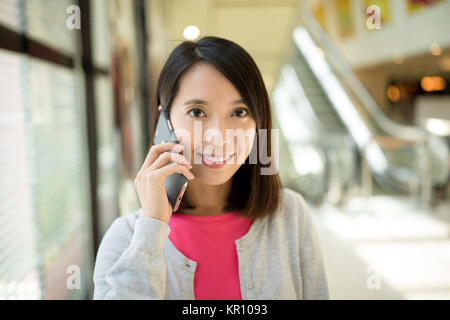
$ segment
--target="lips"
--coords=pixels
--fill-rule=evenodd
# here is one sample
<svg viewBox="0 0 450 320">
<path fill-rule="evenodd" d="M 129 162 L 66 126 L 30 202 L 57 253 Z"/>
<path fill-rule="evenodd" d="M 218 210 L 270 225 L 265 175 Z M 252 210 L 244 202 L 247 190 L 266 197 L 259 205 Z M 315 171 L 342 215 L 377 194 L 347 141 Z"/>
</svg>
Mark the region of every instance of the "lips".
<svg viewBox="0 0 450 320">
<path fill-rule="evenodd" d="M 235 154 L 236 153 L 234 153 L 229 156 L 225 158 L 213 157 L 205 155 L 198 153 L 198 155 L 202 157 L 202 164 L 211 169 L 217 169 L 225 167 L 233 158 Z"/>
<path fill-rule="evenodd" d="M 201 154 L 202 158 L 208 162 L 213 163 L 222 163 L 230 159 L 234 154 L 234 153 L 224 158 L 222 157 L 215 157 L 207 155 Z"/>
</svg>

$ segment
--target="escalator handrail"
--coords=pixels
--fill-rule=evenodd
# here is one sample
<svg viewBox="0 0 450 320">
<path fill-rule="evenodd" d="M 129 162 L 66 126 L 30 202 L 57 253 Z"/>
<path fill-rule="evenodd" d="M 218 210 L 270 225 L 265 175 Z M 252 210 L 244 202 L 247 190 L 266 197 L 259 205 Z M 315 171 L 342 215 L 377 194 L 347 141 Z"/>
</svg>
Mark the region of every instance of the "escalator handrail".
<svg viewBox="0 0 450 320">
<path fill-rule="evenodd" d="M 340 52 L 336 46 L 313 16 L 309 12 L 304 12 L 302 16 L 305 28 L 311 33 L 324 51 L 337 69 L 341 74 L 353 92 L 362 103 L 362 105 L 376 121 L 378 125 L 390 135 L 407 140 L 423 143 L 426 136 L 425 132 L 420 128 L 415 126 L 400 124 L 392 120 L 383 113 L 377 103 L 357 77 L 347 61 L 343 58 Z"/>
<path fill-rule="evenodd" d="M 399 124 L 390 119 L 381 111 L 376 103 L 351 69 L 349 64 L 338 54 L 334 54 L 342 59 L 341 65 L 347 68 L 349 74 L 353 76 L 354 80 L 360 87 L 359 91 L 353 92 L 359 101 L 357 101 L 369 114 L 373 119 L 377 125 L 391 137 L 403 140 L 411 143 L 420 149 L 423 149 L 429 139 L 425 130 L 419 127 Z M 373 165 L 373 170 L 390 178 L 388 174 L 388 168 L 395 168 L 388 162 L 378 161 L 382 155 L 384 159 L 386 157 L 380 152 L 378 143 L 374 139 L 372 131 L 368 137 L 370 142 L 363 142 L 357 143 L 360 149 L 365 153 L 370 149 L 367 147 L 374 143 L 378 147 L 373 147 L 369 150 L 376 151 L 378 159 L 376 162 L 377 166 Z M 337 79 L 337 75 L 343 76 L 342 71 L 338 69 L 330 72 L 335 72 L 336 80 L 338 81 L 344 81 L 341 85 L 344 92 L 347 91 L 346 96 L 351 100 L 350 96 L 348 96 L 349 90 L 354 90 L 354 86 L 345 88 L 343 84 L 347 85 L 347 77 L 340 80 Z M 365 107 L 367 106 L 361 103 L 365 103 L 358 93 L 365 93 L 368 101 L 372 103 L 372 109 Z M 302 29 L 306 32 L 313 42 L 320 42 L 311 38 L 311 31 L 304 24 L 304 28 L 300 28 L 298 32 Z M 332 52 L 325 50 L 327 48 L 323 47 L 328 59 L 333 56 Z M 431 162 L 435 162 L 433 151 L 427 157 Z M 297 42 L 298 49 L 303 52 L 300 39 Z M 446 177 L 448 174 L 448 170 L 444 170 L 442 176 Z M 328 93 L 327 89 L 323 87 L 324 83 L 320 83 L 321 87 Z M 358 116 L 364 123 L 365 121 L 361 115 Z M 355 138 L 356 134 L 352 132 L 352 136 Z M 355 104 L 355 101 L 350 102 Z M 335 64 L 337 62 L 331 61 Z M 294 38 L 296 37 L 294 33 Z"/>
</svg>

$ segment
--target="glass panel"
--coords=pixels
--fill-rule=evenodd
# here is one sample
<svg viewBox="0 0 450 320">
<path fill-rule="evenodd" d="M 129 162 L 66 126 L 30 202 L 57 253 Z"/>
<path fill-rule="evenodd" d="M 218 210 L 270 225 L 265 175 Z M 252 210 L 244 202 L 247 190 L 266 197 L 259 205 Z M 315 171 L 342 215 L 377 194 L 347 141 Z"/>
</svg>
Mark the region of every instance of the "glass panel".
<svg viewBox="0 0 450 320">
<path fill-rule="evenodd" d="M 0 299 L 40 299 L 40 286 L 37 267 L 38 266 L 35 227 L 32 192 L 32 185 L 33 181 L 29 165 L 32 154 L 27 146 L 29 124 L 29 119 L 26 114 L 26 106 L 23 99 L 23 71 L 26 57 L 0 50 L 0 95 L 4 98 L 0 99 Z"/>
</svg>

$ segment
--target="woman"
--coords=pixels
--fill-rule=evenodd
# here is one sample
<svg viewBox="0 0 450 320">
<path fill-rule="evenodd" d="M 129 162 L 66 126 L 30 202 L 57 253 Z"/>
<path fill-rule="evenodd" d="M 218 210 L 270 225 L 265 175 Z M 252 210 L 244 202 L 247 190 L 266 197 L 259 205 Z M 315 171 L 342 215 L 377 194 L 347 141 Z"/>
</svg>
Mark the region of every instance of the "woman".
<svg viewBox="0 0 450 320">
<path fill-rule="evenodd" d="M 107 231 L 98 250 L 94 274 L 94 299 L 328 299 L 328 289 L 321 249 L 309 210 L 301 195 L 287 188 L 282 188 L 278 174 L 272 170 L 274 161 L 254 161 L 257 154 L 273 155 L 272 146 L 270 102 L 262 77 L 254 61 L 245 50 L 233 42 L 217 37 L 204 37 L 197 42 L 185 41 L 175 48 L 162 69 L 158 84 L 158 109 L 169 116 L 180 144 L 168 142 L 152 146 L 135 180 L 135 184 L 142 208 L 136 212 L 117 218 Z M 178 211 L 173 213 L 164 188 L 165 177 L 175 173 L 183 174 L 189 181 Z M 227 130 L 232 133 L 245 132 L 244 136 L 227 134 Z M 260 131 L 267 135 L 261 138 Z"/>
</svg>

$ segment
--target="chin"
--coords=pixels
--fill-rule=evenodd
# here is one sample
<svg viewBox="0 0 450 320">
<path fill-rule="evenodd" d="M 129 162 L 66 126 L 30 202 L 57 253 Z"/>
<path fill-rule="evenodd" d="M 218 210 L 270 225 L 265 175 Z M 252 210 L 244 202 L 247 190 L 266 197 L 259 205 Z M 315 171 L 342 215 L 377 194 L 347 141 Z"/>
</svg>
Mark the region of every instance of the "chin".
<svg viewBox="0 0 450 320">
<path fill-rule="evenodd" d="M 193 174 L 197 177 L 194 180 L 203 184 L 212 185 L 221 185 L 225 183 L 232 178 L 235 172 L 236 171 L 225 170 L 227 171 L 220 172 L 220 170 L 212 170 L 208 172 L 205 169 L 202 173 Z"/>
</svg>

